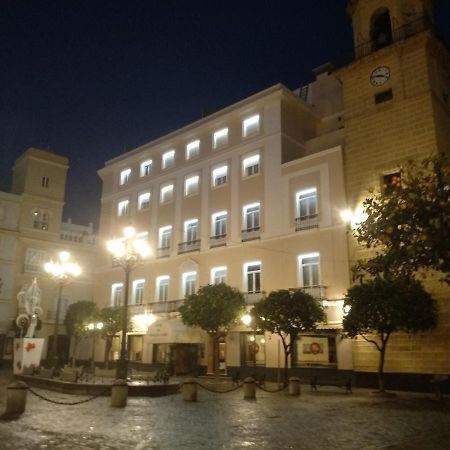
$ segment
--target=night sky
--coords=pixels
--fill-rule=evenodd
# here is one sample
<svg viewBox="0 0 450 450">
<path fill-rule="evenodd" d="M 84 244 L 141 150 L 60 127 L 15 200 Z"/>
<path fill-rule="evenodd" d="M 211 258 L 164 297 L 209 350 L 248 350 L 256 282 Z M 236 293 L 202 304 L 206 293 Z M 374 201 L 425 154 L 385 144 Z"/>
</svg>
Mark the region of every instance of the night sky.
<svg viewBox="0 0 450 450">
<path fill-rule="evenodd" d="M 9 191 L 13 161 L 29 147 L 48 148 L 69 158 L 70 165 L 64 217 L 85 224 L 98 219 L 100 182 L 96 172 L 108 160 L 131 148 L 138 146 L 201 118 L 202 109 L 218 110 L 279 82 L 293 89 L 313 80 L 312 69 L 328 61 L 341 65 L 352 59 L 352 38 L 351 23 L 345 12 L 347 0 L 281 1 L 264 0 L 235 2 L 164 0 L 157 1 L 75 0 L 0 0 L 0 190 Z M 450 45 L 450 0 L 442 0 L 436 4 L 436 21 L 439 34 Z"/>
</svg>

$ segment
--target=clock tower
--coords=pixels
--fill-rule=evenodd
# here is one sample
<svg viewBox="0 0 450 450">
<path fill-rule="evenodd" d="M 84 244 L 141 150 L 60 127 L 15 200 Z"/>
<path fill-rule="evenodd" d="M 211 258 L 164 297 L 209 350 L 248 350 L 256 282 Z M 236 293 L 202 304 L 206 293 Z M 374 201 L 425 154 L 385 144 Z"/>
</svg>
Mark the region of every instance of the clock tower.
<svg viewBox="0 0 450 450">
<path fill-rule="evenodd" d="M 418 161 L 437 152 L 450 152 L 450 53 L 433 32 L 433 12 L 431 0 L 350 0 L 347 9 L 352 21 L 354 36 L 354 61 L 337 71 L 336 75 L 342 83 L 345 118 L 345 138 L 344 165 L 348 205 L 354 212 L 361 208 L 362 201 L 369 195 L 368 188 L 380 190 L 383 183 L 397 174 L 401 165 L 412 159 Z M 444 287 L 437 282 L 433 283 L 427 281 L 427 288 L 440 302 L 440 317 L 438 329 L 425 338 L 413 336 L 398 336 L 393 339 L 388 357 L 386 371 L 420 373 L 450 373 L 450 350 L 447 345 L 450 338 L 450 303 L 444 301 Z M 356 371 L 373 371 L 375 357 L 365 344 L 357 341 L 354 358 Z M 360 247 L 350 238 L 349 251 L 351 265 L 368 255 L 366 249 Z M 438 358 L 434 352 L 440 352 Z"/>
</svg>

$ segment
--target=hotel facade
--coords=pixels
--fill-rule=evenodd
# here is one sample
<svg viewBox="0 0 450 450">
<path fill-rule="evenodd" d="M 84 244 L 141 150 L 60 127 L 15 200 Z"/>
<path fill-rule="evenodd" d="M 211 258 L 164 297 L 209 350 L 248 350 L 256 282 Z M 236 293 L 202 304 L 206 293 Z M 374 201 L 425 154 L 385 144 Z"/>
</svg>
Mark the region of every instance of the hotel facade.
<svg viewBox="0 0 450 450">
<path fill-rule="evenodd" d="M 136 364 L 151 365 L 171 364 L 174 373 L 210 372 L 214 370 L 210 339 L 202 330 L 185 328 L 177 310 L 185 297 L 203 285 L 224 282 L 243 291 L 248 308 L 274 289 L 302 288 L 323 303 L 328 320 L 314 332 L 302 334 L 296 345 L 294 364 L 299 373 L 326 369 L 366 374 L 377 371 L 377 354 L 365 341 L 342 339 L 343 297 L 351 282 L 350 269 L 357 259 L 368 255 L 352 240 L 349 224 L 342 221 L 341 212 L 350 209 L 356 217 L 370 186 L 380 190 L 384 181 L 397 174 L 403 162 L 450 150 L 450 58 L 447 50 L 433 32 L 431 2 L 418 0 L 354 0 L 348 4 L 355 35 L 355 60 L 337 71 L 327 64 L 314 70 L 315 81 L 293 92 L 278 84 L 169 134 L 108 161 L 99 172 L 103 185 L 100 224 L 100 242 L 96 273 L 94 298 L 99 307 L 122 305 L 124 270 L 113 268 L 103 242 L 121 235 L 124 227 L 131 224 L 154 251 L 151 257 L 131 273 L 129 310 L 134 325 L 128 339 L 129 359 Z M 448 290 L 432 275 L 426 286 L 439 301 L 440 317 L 437 330 L 428 334 L 395 336 L 387 355 L 386 371 L 415 378 L 432 373 L 450 373 L 450 346 Z M 263 370 L 274 380 L 281 360 L 279 339 L 273 335 L 257 333 L 240 323 L 225 335 L 220 345 L 220 371 L 230 374 Z M 118 338 L 110 356 L 118 356 Z"/>
</svg>

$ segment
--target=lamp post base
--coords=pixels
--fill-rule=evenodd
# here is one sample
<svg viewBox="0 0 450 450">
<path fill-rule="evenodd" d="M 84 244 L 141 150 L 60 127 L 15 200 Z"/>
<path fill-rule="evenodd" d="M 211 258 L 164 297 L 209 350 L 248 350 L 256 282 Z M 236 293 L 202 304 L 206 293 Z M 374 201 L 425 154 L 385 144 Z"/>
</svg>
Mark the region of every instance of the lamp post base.
<svg viewBox="0 0 450 450">
<path fill-rule="evenodd" d="M 116 378 L 117 379 L 127 380 L 128 374 L 128 359 L 124 358 L 121 358 L 117 361 Z"/>
</svg>

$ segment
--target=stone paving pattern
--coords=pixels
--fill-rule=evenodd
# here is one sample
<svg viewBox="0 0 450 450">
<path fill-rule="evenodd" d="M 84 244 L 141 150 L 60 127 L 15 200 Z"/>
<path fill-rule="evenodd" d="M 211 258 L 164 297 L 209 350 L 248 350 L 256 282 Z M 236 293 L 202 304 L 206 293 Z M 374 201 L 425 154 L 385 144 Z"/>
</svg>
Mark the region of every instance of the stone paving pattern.
<svg viewBox="0 0 450 450">
<path fill-rule="evenodd" d="M 92 449 L 105 450 L 128 449 L 140 450 L 167 449 L 297 449 L 387 449 L 391 450 L 450 449 L 450 398 L 439 402 L 430 394 L 399 393 L 395 399 L 383 399 L 371 397 L 368 390 L 356 389 L 352 396 L 337 388 L 320 388 L 320 392 L 311 394 L 307 386 L 302 386 L 302 397 L 291 397 L 284 391 L 276 395 L 257 390 L 257 400 L 243 400 L 243 389 L 227 394 L 214 394 L 199 388 L 198 403 L 184 402 L 181 394 L 157 398 L 129 398 L 125 409 L 110 408 L 110 397 L 102 397 L 77 406 L 56 405 L 42 400 L 28 392 L 26 412 L 16 421 L 0 422 L 0 450 L 79 450 Z M 56 400 L 74 401 L 84 398 L 36 389 L 39 393 Z M 4 375 L 0 377 L 0 413 L 4 411 L 7 379 Z"/>
</svg>

